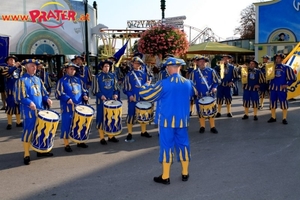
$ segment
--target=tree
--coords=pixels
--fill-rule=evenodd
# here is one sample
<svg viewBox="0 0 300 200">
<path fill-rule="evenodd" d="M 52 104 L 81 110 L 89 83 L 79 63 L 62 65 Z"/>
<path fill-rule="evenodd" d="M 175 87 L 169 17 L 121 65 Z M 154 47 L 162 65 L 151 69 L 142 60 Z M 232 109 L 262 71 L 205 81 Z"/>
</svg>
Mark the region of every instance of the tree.
<svg viewBox="0 0 300 200">
<path fill-rule="evenodd" d="M 243 11 L 242 9 L 241 15 L 240 26 L 238 27 L 234 30 L 234 34 L 240 34 L 241 39 L 254 39 L 255 37 L 255 27 L 256 19 L 255 6 L 252 4 L 246 8 Z"/>
</svg>

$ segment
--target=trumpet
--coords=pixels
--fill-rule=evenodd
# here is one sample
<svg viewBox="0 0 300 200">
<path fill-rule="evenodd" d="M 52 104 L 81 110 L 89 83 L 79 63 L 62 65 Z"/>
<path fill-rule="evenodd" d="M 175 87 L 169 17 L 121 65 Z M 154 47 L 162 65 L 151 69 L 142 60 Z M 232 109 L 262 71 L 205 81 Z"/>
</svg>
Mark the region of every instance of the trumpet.
<svg viewBox="0 0 300 200">
<path fill-rule="evenodd" d="M 242 84 L 247 84 L 248 82 L 248 67 L 246 65 L 242 65 L 241 68 L 241 80 Z"/>
</svg>

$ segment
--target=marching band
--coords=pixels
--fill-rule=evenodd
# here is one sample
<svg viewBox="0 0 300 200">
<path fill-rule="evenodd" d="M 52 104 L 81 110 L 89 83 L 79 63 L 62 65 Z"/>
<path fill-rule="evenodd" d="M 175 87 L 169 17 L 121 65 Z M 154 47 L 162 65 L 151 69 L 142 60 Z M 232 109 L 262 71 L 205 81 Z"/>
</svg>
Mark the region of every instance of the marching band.
<svg viewBox="0 0 300 200">
<path fill-rule="evenodd" d="M 30 165 L 30 148 L 37 152 L 38 157 L 47 156 L 53 156 L 51 152 L 54 145 L 54 138 L 60 122 L 60 138 L 63 139 L 65 152 L 72 152 L 70 141 L 76 143 L 77 147 L 86 148 L 94 116 L 96 114 L 96 128 L 99 132 L 100 144 L 107 145 L 104 135 L 108 136 L 108 142 L 118 143 L 120 141 L 115 137 L 122 133 L 122 109 L 123 103 L 120 98 L 121 89 L 127 97 L 128 108 L 126 123 L 128 132 L 124 142 L 133 142 L 133 126 L 135 122 L 139 122 L 141 129 L 141 137 L 149 138 L 153 136 L 147 132 L 147 125 L 153 121 L 160 127 L 158 131 L 163 133 L 170 128 L 179 127 L 187 127 L 187 119 L 180 118 L 179 114 L 168 116 L 164 112 L 170 112 L 163 106 L 170 106 L 172 99 L 177 98 L 167 92 L 173 83 L 190 82 L 195 90 L 192 96 L 185 100 L 187 113 L 191 116 L 190 102 L 194 102 L 199 119 L 200 127 L 199 133 L 205 133 L 205 120 L 208 119 L 210 126 L 210 133 L 218 134 L 215 124 L 215 117 L 221 117 L 221 109 L 224 99 L 227 107 L 227 116 L 232 117 L 231 108 L 233 84 L 240 76 L 243 90 L 243 101 L 244 113 L 243 120 L 248 119 L 250 103 L 252 104 L 254 115 L 254 121 L 258 120 L 257 113 L 259 109 L 263 108 L 263 102 L 269 90 L 271 117 L 267 122 L 271 123 L 276 121 L 275 109 L 279 100 L 282 111 L 282 123 L 287 125 L 287 87 L 297 80 L 293 70 L 288 66 L 281 63 L 285 55 L 277 53 L 274 57 L 275 64 L 270 65 L 269 56 L 264 56 L 264 66 L 260 68 L 258 62 L 252 59 L 248 66 L 243 66 L 238 70 L 230 63 L 231 55 L 223 55 L 220 64 L 214 69 L 208 66 L 209 58 L 202 56 L 195 56 L 188 68 L 187 76 L 183 77 L 180 73 L 180 67 L 186 65 L 185 61 L 176 58 L 172 55 L 167 55 L 162 63 L 156 85 L 151 85 L 151 72 L 142 59 L 143 55 L 137 53 L 131 60 L 132 69 L 123 62 L 118 70 L 112 70 L 115 64 L 110 60 L 101 61 L 99 73 L 93 76 L 88 66 L 84 66 L 84 56 L 74 56 L 73 62 L 64 64 L 64 75 L 57 82 L 54 96 L 60 103 L 60 113 L 51 109 L 52 101 L 50 97 L 52 86 L 45 65 L 41 60 L 27 59 L 18 64 L 16 56 L 10 55 L 5 59 L 7 66 L 1 66 L 2 73 L 6 81 L 6 111 L 8 124 L 6 130 L 12 129 L 12 115 L 16 114 L 16 127 L 23 127 L 22 141 L 24 148 L 24 165 Z M 160 161 L 164 161 L 168 169 L 164 175 L 155 178 L 156 182 L 165 183 L 169 175 L 171 155 L 161 152 Z M 89 88 L 96 99 L 96 106 L 95 110 L 90 104 Z M 181 151 L 187 151 L 179 156 L 189 156 L 189 150 L 186 145 Z M 170 74 L 173 65 L 179 72 L 174 75 Z M 159 96 L 164 93 L 171 98 L 167 101 L 163 100 L 164 96 Z M 187 168 L 183 174 L 183 179 L 188 180 Z M 187 161 L 190 159 L 180 157 L 180 161 Z M 170 153 L 168 146 L 164 151 Z"/>
</svg>

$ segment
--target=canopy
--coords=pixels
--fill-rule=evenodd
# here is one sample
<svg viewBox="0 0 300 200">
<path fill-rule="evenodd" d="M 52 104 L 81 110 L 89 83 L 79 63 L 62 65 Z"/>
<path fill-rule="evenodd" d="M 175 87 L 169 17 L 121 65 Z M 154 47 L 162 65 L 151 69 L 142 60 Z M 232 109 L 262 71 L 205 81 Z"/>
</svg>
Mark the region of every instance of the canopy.
<svg viewBox="0 0 300 200">
<path fill-rule="evenodd" d="M 229 54 L 233 53 L 242 54 L 254 54 L 254 51 L 229 45 L 221 43 L 215 42 L 206 42 L 199 44 L 190 46 L 187 52 L 187 54 Z"/>
</svg>

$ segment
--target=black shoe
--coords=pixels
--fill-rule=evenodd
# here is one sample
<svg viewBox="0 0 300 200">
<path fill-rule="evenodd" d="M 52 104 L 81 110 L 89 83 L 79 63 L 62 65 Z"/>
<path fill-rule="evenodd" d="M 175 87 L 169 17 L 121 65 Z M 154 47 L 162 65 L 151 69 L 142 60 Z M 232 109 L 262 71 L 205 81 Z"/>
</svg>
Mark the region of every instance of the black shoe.
<svg viewBox="0 0 300 200">
<path fill-rule="evenodd" d="M 205 132 L 205 128 L 204 127 L 200 127 L 199 133 L 204 133 Z"/>
<path fill-rule="evenodd" d="M 105 145 L 107 145 L 107 143 L 105 139 L 101 139 L 100 142 L 100 144 Z"/>
<path fill-rule="evenodd" d="M 263 106 L 259 106 L 258 109 L 261 110 L 263 109 Z"/>
<path fill-rule="evenodd" d="M 213 126 L 210 130 L 211 133 L 217 134 L 218 132 L 216 128 L 214 127 Z"/>
<path fill-rule="evenodd" d="M 267 122 L 270 123 L 276 122 L 276 119 L 275 119 L 271 117 Z"/>
<path fill-rule="evenodd" d="M 245 114 L 242 118 L 242 120 L 248 119 L 249 118 L 248 115 Z"/>
<path fill-rule="evenodd" d="M 162 175 L 161 175 L 157 177 L 153 177 L 155 178 L 153 180 L 158 183 L 163 183 L 161 184 L 169 185 L 170 183 L 170 179 L 169 178 L 165 179 L 162 179 Z"/>
<path fill-rule="evenodd" d="M 85 148 L 89 148 L 87 147 L 89 146 L 84 143 L 77 143 L 77 147 Z"/>
<path fill-rule="evenodd" d="M 21 122 L 22 123 L 16 124 L 16 127 L 23 127 L 23 123 Z"/>
<path fill-rule="evenodd" d="M 68 152 L 72 152 L 72 150 L 70 146 L 68 145 L 66 146 L 65 147 L 65 151 Z"/>
<path fill-rule="evenodd" d="M 141 133 L 142 138 L 143 137 L 150 138 L 153 136 L 151 135 L 146 131 L 147 132 Z"/>
<path fill-rule="evenodd" d="M 217 118 L 221 117 L 221 113 L 218 112 L 215 117 Z"/>
<path fill-rule="evenodd" d="M 8 124 L 6 128 L 6 130 L 11 130 L 12 129 L 12 125 L 10 124 Z"/>
<path fill-rule="evenodd" d="M 282 123 L 286 125 L 287 124 L 288 124 L 287 120 L 285 118 L 284 120 L 283 118 Z"/>
<path fill-rule="evenodd" d="M 132 138 L 132 134 L 128 133 L 127 138 L 126 136 L 125 142 L 133 142 L 135 140 Z"/>
<path fill-rule="evenodd" d="M 45 153 L 41 153 L 37 152 L 37 157 L 52 157 L 53 155 L 54 154 L 49 152 Z"/>
<path fill-rule="evenodd" d="M 258 119 L 259 118 L 255 115 L 253 119 L 255 120 L 253 121 L 257 121 Z"/>
<path fill-rule="evenodd" d="M 182 175 L 182 181 L 185 181 L 183 182 L 188 181 L 189 177 L 189 173 L 188 175 Z"/>
<path fill-rule="evenodd" d="M 31 157 L 28 156 L 24 157 L 24 163 L 25 165 L 29 165 L 30 163 L 30 158 Z"/>
<path fill-rule="evenodd" d="M 232 117 L 232 114 L 231 113 L 227 113 L 227 117 Z"/>
<path fill-rule="evenodd" d="M 0 110 L 6 110 L 6 107 L 2 107 Z"/>
<path fill-rule="evenodd" d="M 112 138 L 108 138 L 108 141 L 111 142 L 118 143 L 120 141 L 113 136 Z"/>
</svg>

